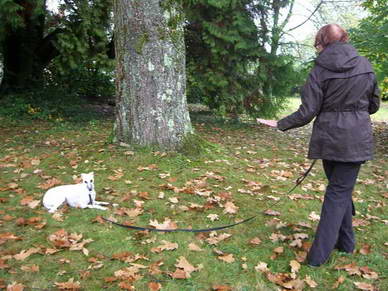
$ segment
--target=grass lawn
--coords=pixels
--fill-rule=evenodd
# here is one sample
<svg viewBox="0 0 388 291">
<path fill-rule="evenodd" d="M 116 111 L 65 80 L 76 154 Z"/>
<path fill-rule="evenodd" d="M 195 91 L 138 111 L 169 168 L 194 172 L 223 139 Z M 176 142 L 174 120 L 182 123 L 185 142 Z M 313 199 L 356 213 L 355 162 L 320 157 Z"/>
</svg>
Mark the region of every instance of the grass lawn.
<svg viewBox="0 0 388 291">
<path fill-rule="evenodd" d="M 197 153 L 195 144 L 186 154 L 158 152 L 151 149 L 130 149 L 108 143 L 112 127 L 112 120 L 95 120 L 79 123 L 11 122 L 3 118 L 0 123 L 0 289 L 23 290 L 290 290 L 388 290 L 387 268 L 387 214 L 386 210 L 388 165 L 387 125 L 376 123 L 377 158 L 362 167 L 354 195 L 357 214 L 354 220 L 357 243 L 356 252 L 351 255 L 334 251 L 326 265 L 313 269 L 305 265 L 304 259 L 314 236 L 326 181 L 319 162 L 301 188 L 297 188 L 291 195 L 285 195 L 296 179 L 310 164 L 306 157 L 307 134 L 301 129 L 283 133 L 262 126 L 221 124 L 199 113 L 192 117 L 197 134 L 204 139 L 204 151 Z M 97 199 L 113 203 L 107 211 L 63 207 L 54 215 L 47 213 L 40 202 L 46 190 L 54 185 L 74 183 L 79 174 L 94 171 Z M 101 216 L 127 224 L 151 227 L 205 228 L 233 223 L 257 214 L 254 220 L 220 231 L 208 233 L 163 233 L 135 231 L 112 225 L 103 221 Z"/>
</svg>

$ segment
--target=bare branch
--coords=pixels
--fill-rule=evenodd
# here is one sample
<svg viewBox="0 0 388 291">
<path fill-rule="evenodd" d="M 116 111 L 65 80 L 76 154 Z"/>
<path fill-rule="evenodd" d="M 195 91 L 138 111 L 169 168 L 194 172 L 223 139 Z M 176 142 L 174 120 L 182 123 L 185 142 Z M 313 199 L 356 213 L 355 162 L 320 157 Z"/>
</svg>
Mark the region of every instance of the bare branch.
<svg viewBox="0 0 388 291">
<path fill-rule="evenodd" d="M 307 19 L 298 25 L 288 30 L 288 32 L 289 32 L 296 29 L 297 28 L 301 26 L 311 19 L 312 16 L 318 11 L 322 4 L 326 3 L 325 2 L 324 0 L 321 0 L 315 9 L 310 15 Z"/>
</svg>

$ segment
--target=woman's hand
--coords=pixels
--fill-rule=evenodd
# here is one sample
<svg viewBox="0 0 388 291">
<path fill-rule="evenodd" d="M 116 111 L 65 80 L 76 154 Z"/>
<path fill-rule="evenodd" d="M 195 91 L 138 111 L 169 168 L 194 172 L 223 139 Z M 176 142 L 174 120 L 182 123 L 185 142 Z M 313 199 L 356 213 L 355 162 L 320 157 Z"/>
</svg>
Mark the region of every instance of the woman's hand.
<svg viewBox="0 0 388 291">
<path fill-rule="evenodd" d="M 257 118 L 256 121 L 259 123 L 275 128 L 277 128 L 277 121 L 275 120 L 269 120 Z"/>
</svg>

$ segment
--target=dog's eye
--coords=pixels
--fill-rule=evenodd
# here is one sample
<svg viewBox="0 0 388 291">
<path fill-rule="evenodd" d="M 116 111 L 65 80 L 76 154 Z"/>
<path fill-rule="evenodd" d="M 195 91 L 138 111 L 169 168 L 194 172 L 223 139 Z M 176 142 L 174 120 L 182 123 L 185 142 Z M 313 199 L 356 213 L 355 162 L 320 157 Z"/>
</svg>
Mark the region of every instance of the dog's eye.
<svg viewBox="0 0 388 291">
<path fill-rule="evenodd" d="M 93 180 L 90 180 L 90 183 L 93 183 Z"/>
<path fill-rule="evenodd" d="M 87 183 L 87 181 L 84 182 Z"/>
</svg>

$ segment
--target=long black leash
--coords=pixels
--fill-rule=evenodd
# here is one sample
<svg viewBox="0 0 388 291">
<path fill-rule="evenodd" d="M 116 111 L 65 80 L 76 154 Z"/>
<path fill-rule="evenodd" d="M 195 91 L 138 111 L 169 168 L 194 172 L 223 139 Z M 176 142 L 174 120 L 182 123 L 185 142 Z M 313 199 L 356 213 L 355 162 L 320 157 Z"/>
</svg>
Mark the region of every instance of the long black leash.
<svg viewBox="0 0 388 291">
<path fill-rule="evenodd" d="M 121 224 L 108 219 L 102 217 L 102 219 L 115 225 L 126 228 L 136 230 L 143 231 L 148 230 L 146 231 L 161 232 L 192 232 L 196 233 L 201 232 L 208 232 L 215 231 L 232 227 L 249 221 L 257 217 L 259 215 L 256 215 L 236 223 L 218 227 L 202 229 L 191 229 L 187 228 L 183 229 L 160 229 L 145 227 L 134 226 Z M 286 195 L 288 195 L 300 185 L 305 179 L 311 171 L 317 160 L 314 160 L 310 166 L 303 175 L 300 176 L 296 181 L 294 186 L 288 191 Z M 272 204 L 264 210 L 261 214 L 265 214 L 265 212 L 271 208 L 279 203 L 282 200 L 280 199 Z"/>
</svg>

